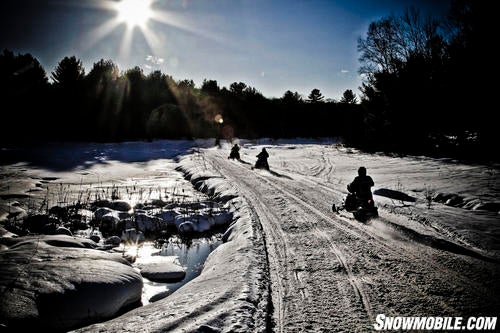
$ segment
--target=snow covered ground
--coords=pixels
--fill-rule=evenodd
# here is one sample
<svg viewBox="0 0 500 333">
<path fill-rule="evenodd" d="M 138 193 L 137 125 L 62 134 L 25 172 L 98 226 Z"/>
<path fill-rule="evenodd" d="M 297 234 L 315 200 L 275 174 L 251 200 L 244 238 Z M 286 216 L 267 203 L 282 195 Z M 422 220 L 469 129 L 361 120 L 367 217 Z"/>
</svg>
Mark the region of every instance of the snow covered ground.
<svg viewBox="0 0 500 333">
<path fill-rule="evenodd" d="M 198 189 L 229 205 L 237 218 L 224 236 L 226 241 L 210 254 L 200 275 L 166 298 L 129 312 L 116 319 L 87 327 L 77 331 L 200 331 L 351 332 L 372 331 L 377 314 L 396 316 L 499 316 L 500 247 L 499 194 L 498 165 L 482 165 L 466 164 L 451 160 L 420 157 L 395 157 L 378 154 L 364 154 L 327 140 L 241 141 L 241 161 L 227 160 L 231 144 L 224 142 L 221 148 L 213 147 L 213 142 L 165 142 L 67 146 L 38 149 L 24 159 L 20 153 L 9 152 L 1 168 L 0 198 L 4 215 L 42 200 L 46 186 L 68 186 L 70 194 L 80 187 L 129 186 L 175 188 L 195 196 L 182 180 L 183 175 Z M 340 205 L 347 192 L 346 185 L 355 177 L 357 168 L 364 165 L 375 182 L 374 197 L 380 217 L 363 224 L 346 212 L 334 213 L 331 209 L 332 204 Z M 263 146 L 269 151 L 271 172 L 250 169 Z M 13 199 L 21 205 L 11 206 Z"/>
</svg>

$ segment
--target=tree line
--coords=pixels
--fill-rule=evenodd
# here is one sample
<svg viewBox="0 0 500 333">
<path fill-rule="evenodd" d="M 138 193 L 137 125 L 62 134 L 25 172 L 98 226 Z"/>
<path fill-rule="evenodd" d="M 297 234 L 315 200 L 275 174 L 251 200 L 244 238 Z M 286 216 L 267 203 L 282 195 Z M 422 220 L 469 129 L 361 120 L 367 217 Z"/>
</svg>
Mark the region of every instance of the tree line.
<svg viewBox="0 0 500 333">
<path fill-rule="evenodd" d="M 44 140 L 114 141 L 168 139 L 203 137 L 285 138 L 290 137 L 343 137 L 349 144 L 365 149 L 406 153 L 449 154 L 478 157 L 478 153 L 490 150 L 499 138 L 492 119 L 496 119 L 482 88 L 484 72 L 480 70 L 486 50 L 482 17 L 487 10 L 485 2 L 469 0 L 455 0 L 450 3 L 449 16 L 440 20 L 422 16 L 417 8 L 409 8 L 401 15 L 390 15 L 370 24 L 365 37 L 358 40 L 360 71 L 364 78 L 359 99 L 352 90 L 347 89 L 339 101 L 324 98 L 319 89 L 313 89 L 307 97 L 288 90 L 279 98 L 266 98 L 258 90 L 241 82 L 234 82 L 228 87 L 220 87 L 216 80 L 205 79 L 199 88 L 190 80 L 176 80 L 158 70 L 145 74 L 139 66 L 121 72 L 112 60 L 100 59 L 86 74 L 80 58 L 67 56 L 59 62 L 49 78 L 37 59 L 30 54 L 17 54 L 5 49 L 0 56 L 0 91 L 2 99 L 2 128 L 0 139 L 4 142 Z"/>
<path fill-rule="evenodd" d="M 90 71 L 86 74 L 81 60 L 73 56 L 63 58 L 50 75 L 51 83 L 37 59 L 30 54 L 15 54 L 7 49 L 0 56 L 0 77 L 3 106 L 2 118 L 5 125 L 1 135 L 3 141 L 44 140 L 86 140 L 108 141 L 170 139 L 202 137 L 253 137 L 336 136 L 342 134 L 342 126 L 335 124 L 342 115 L 348 114 L 349 108 L 358 101 L 352 90 L 346 90 L 341 101 L 325 101 L 320 89 L 313 89 L 306 100 L 296 92 L 286 91 L 282 98 L 268 99 L 255 89 L 242 82 L 234 82 L 228 87 L 220 87 L 217 81 L 205 79 L 199 88 L 190 80 L 176 80 L 158 70 L 145 75 L 141 68 L 137 67 L 120 72 L 118 66 L 111 60 L 102 59 L 94 64 Z M 222 123 L 216 121 L 216 116 L 221 116 Z"/>
</svg>

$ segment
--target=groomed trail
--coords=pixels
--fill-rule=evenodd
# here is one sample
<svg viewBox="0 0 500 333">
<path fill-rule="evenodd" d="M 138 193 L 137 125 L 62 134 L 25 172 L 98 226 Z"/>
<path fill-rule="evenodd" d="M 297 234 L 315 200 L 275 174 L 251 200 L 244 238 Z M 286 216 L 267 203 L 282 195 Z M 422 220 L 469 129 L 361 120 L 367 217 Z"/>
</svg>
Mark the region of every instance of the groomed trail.
<svg viewBox="0 0 500 333">
<path fill-rule="evenodd" d="M 335 170 L 335 164 L 327 154 L 310 159 L 305 169 L 304 163 L 270 160 L 271 171 L 250 170 L 254 160 L 253 155 L 242 155 L 243 161 L 228 160 L 226 149 L 200 149 L 198 156 L 207 167 L 218 172 L 248 205 L 252 218 L 262 226 L 266 244 L 272 296 L 271 332 L 372 332 L 377 314 L 392 316 L 445 316 L 449 317 L 498 316 L 499 304 L 498 295 L 499 263 L 466 244 L 438 234 L 423 234 L 416 228 L 409 228 L 414 222 L 407 216 L 379 207 L 380 217 L 367 223 L 361 223 L 345 213 L 337 214 L 331 211 L 332 202 L 342 202 L 346 179 L 340 179 Z"/>
</svg>

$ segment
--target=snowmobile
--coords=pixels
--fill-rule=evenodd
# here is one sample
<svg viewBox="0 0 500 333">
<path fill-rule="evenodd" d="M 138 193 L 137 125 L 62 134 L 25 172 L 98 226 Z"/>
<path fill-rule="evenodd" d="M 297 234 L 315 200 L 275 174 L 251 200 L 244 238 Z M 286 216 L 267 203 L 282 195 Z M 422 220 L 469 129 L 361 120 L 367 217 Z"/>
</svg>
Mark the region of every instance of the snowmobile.
<svg viewBox="0 0 500 333">
<path fill-rule="evenodd" d="M 230 154 L 228 158 L 229 159 L 233 159 L 240 160 L 240 152 L 239 154 L 240 147 L 236 143 L 231 149 Z"/>
<path fill-rule="evenodd" d="M 365 222 L 372 218 L 378 217 L 378 211 L 377 207 L 375 207 L 373 199 L 369 198 L 361 198 L 357 196 L 353 193 L 348 193 L 348 194 L 342 205 L 338 208 L 334 203 L 332 206 L 332 210 L 337 213 L 342 210 L 352 213 L 355 219 L 361 222 Z"/>
<path fill-rule="evenodd" d="M 269 166 L 267 160 L 267 158 L 263 157 L 258 157 L 258 158 L 253 168 L 260 169 L 264 169 L 269 170 Z"/>
<path fill-rule="evenodd" d="M 238 160 L 240 159 L 240 155 L 238 151 L 234 150 L 231 150 L 230 154 L 228 158 L 230 159 L 234 159 Z"/>
</svg>

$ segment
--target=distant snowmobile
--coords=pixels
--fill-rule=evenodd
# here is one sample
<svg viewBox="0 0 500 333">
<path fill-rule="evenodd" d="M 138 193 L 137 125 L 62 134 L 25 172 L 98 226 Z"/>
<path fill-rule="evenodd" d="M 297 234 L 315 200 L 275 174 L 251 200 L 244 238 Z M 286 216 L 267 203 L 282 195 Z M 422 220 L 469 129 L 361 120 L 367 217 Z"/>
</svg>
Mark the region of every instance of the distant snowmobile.
<svg viewBox="0 0 500 333">
<path fill-rule="evenodd" d="M 240 158 L 239 152 L 231 151 L 231 152 L 228 158 L 231 159 L 235 159 L 239 160 Z"/>
<path fill-rule="evenodd" d="M 252 168 L 263 169 L 269 170 L 269 165 L 267 159 L 269 156 L 265 148 L 263 148 L 261 152 L 257 155 L 257 160 L 254 167 Z"/>
<path fill-rule="evenodd" d="M 258 159 L 253 167 L 259 169 L 264 169 L 269 170 L 269 166 L 267 160 L 265 159 Z"/>
<path fill-rule="evenodd" d="M 236 143 L 232 148 L 230 154 L 228 158 L 231 159 L 235 159 L 240 160 L 240 156 L 239 152 L 240 148 L 239 147 Z"/>
</svg>

